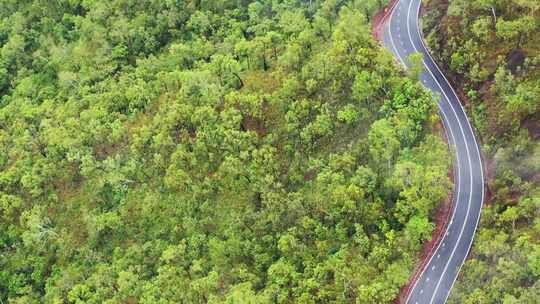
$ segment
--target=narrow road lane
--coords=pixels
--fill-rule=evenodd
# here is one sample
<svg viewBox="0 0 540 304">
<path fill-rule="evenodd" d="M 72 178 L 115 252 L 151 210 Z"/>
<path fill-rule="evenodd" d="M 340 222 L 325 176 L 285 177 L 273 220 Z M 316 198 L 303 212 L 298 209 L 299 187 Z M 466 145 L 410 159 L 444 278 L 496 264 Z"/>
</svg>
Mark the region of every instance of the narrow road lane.
<svg viewBox="0 0 540 304">
<path fill-rule="evenodd" d="M 410 67 L 409 56 L 417 51 L 423 55 L 425 71 L 420 75 L 420 79 L 424 85 L 438 96 L 440 114 L 448 136 L 450 144 L 455 151 L 455 184 L 453 208 L 453 213 L 444 235 L 414 285 L 407 297 L 407 303 L 418 304 L 445 303 L 449 295 L 453 285 L 471 247 L 479 219 L 484 197 L 484 182 L 482 166 L 479 148 L 473 130 L 464 110 L 455 92 L 429 53 L 424 43 L 419 26 L 421 0 L 399 0 L 390 15 L 384 29 L 384 44 L 397 58 L 406 67 Z"/>
</svg>

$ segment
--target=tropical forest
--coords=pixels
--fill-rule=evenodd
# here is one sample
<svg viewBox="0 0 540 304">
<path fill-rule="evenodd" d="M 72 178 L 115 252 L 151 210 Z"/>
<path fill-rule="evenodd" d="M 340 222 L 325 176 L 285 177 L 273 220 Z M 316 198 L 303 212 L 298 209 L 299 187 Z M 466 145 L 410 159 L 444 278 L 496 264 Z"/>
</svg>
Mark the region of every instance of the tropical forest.
<svg viewBox="0 0 540 304">
<path fill-rule="evenodd" d="M 0 0 L 0 304 L 52 303 L 57 304 L 106 303 L 150 304 L 181 303 L 237 304 L 280 303 L 398 303 L 424 259 L 453 203 L 455 161 L 437 106 L 437 97 L 423 86 L 418 75 L 422 68 L 406 70 L 384 46 L 373 30 L 396 1 L 369 0 Z M 473 244 L 447 303 L 488 304 L 540 303 L 540 4 L 534 0 L 423 0 L 421 25 L 427 46 L 459 95 L 480 143 L 486 178 L 484 207 Z"/>
</svg>

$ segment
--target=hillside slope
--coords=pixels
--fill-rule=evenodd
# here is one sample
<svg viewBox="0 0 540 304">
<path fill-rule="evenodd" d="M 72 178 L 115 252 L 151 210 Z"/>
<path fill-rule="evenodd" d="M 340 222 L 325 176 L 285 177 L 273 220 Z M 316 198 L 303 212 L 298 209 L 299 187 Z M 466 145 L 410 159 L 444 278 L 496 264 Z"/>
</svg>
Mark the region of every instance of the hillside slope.
<svg viewBox="0 0 540 304">
<path fill-rule="evenodd" d="M 487 152 L 490 201 L 482 214 L 481 227 L 469 260 L 466 264 L 450 299 L 449 303 L 537 303 L 540 296 L 540 86 L 540 6 L 537 1 L 506 0 L 502 1 L 432 0 L 427 2 L 424 27 L 430 46 L 462 94 L 468 101 L 467 108 L 483 142 L 483 150 Z"/>
<path fill-rule="evenodd" d="M 3 303 L 391 303 L 413 269 L 422 243 L 432 235 L 432 210 L 448 196 L 448 149 L 438 135 L 440 128 L 431 96 L 412 78 L 404 77 L 391 58 L 371 37 L 368 16 L 384 1 L 85 1 L 2 1 L 0 8 L 0 297 Z"/>
</svg>

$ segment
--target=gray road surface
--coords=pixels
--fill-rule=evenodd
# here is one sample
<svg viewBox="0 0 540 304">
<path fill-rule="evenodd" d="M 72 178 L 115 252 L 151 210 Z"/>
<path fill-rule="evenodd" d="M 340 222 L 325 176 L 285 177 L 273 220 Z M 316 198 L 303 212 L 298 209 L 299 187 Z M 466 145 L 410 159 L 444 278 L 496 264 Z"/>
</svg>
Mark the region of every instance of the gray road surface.
<svg viewBox="0 0 540 304">
<path fill-rule="evenodd" d="M 484 180 L 481 159 L 478 145 L 470 123 L 462 106 L 455 92 L 429 53 L 424 43 L 419 26 L 419 15 L 421 0 L 400 0 L 391 13 L 384 30 L 384 44 L 397 58 L 406 67 L 410 66 L 408 58 L 411 53 L 419 52 L 423 54 L 425 70 L 420 76 L 422 83 L 439 97 L 439 109 L 449 140 L 452 149 L 455 149 L 455 183 L 453 213 L 444 236 L 435 249 L 432 256 L 415 283 L 407 299 L 407 304 L 418 304 L 445 303 L 449 295 L 461 267 L 470 249 L 478 223 L 483 202 L 484 194 Z"/>
</svg>

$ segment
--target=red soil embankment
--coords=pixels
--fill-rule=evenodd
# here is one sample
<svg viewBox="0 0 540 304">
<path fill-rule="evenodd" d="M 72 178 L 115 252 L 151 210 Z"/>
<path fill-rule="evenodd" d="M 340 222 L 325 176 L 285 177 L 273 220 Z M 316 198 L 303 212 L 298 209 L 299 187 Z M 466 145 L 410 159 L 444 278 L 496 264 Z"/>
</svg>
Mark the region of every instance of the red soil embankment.
<svg viewBox="0 0 540 304">
<path fill-rule="evenodd" d="M 389 17 L 391 12 L 394 7 L 399 1 L 400 0 L 391 0 L 389 4 L 386 6 L 373 17 L 372 24 L 372 33 L 375 38 L 380 41 L 382 41 L 382 35 L 385 24 Z"/>
</svg>

